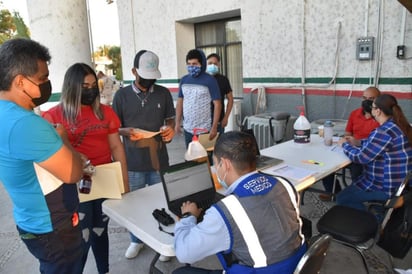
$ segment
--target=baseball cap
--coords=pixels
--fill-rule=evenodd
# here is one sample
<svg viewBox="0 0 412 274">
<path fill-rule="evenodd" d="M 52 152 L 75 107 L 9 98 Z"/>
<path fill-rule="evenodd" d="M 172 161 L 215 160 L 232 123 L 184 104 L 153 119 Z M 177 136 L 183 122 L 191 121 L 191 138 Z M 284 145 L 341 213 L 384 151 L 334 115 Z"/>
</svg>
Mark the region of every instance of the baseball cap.
<svg viewBox="0 0 412 274">
<path fill-rule="evenodd" d="M 159 59 L 157 55 L 154 53 L 150 51 L 142 50 L 144 51 L 139 51 L 136 55 L 134 62 L 134 67 L 136 68 L 137 72 L 142 78 L 147 79 L 157 79 L 161 78 L 161 74 L 158 68 L 159 63 Z"/>
</svg>

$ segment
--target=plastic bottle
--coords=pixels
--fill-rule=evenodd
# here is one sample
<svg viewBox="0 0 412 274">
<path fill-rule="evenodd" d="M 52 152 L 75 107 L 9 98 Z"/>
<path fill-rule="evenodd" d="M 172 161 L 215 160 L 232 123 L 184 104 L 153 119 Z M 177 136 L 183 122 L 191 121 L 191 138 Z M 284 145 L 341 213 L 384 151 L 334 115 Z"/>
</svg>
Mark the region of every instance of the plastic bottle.
<svg viewBox="0 0 412 274">
<path fill-rule="evenodd" d="M 192 141 L 189 143 L 187 151 L 185 153 L 185 160 L 188 161 L 194 160 L 200 158 L 207 157 L 208 155 L 206 150 L 198 140 L 198 135 L 197 137 L 198 132 L 207 132 L 207 130 L 203 129 L 196 128 L 193 130 L 193 134 Z"/>
<path fill-rule="evenodd" d="M 91 192 L 92 182 L 92 176 L 95 172 L 95 167 L 92 165 L 90 160 L 87 160 L 83 168 L 83 176 L 79 183 L 79 192 L 83 194 L 88 194 Z"/>
<path fill-rule="evenodd" d="M 331 146 L 333 143 L 333 133 L 334 135 L 333 129 L 334 125 L 331 120 L 326 120 L 324 124 L 324 144 L 327 146 Z"/>
<path fill-rule="evenodd" d="M 300 144 L 305 144 L 310 143 L 311 126 L 309 122 L 305 116 L 304 115 L 303 107 L 301 107 L 301 110 L 300 115 L 294 124 L 294 142 Z"/>
<path fill-rule="evenodd" d="M 85 194 L 89 194 L 91 190 L 92 182 L 91 176 L 88 174 L 84 174 L 80 182 L 79 183 L 79 192 Z"/>
</svg>

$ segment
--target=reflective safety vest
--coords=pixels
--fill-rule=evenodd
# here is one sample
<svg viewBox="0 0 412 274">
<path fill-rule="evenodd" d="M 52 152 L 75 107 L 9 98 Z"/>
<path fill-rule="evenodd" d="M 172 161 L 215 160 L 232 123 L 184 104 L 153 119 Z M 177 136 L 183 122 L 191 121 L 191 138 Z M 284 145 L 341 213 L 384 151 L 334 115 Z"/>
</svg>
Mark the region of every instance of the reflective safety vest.
<svg viewBox="0 0 412 274">
<path fill-rule="evenodd" d="M 294 269 L 306 250 L 306 246 L 304 242 L 304 237 L 301 231 L 302 227 L 302 222 L 299 216 L 299 200 L 295 189 L 290 183 L 281 178 L 276 178 L 258 173 L 253 173 L 242 180 L 232 194 L 226 197 L 214 205 L 225 221 L 231 238 L 231 244 L 229 249 L 217 255 L 226 273 L 283 273 L 293 273 Z"/>
</svg>

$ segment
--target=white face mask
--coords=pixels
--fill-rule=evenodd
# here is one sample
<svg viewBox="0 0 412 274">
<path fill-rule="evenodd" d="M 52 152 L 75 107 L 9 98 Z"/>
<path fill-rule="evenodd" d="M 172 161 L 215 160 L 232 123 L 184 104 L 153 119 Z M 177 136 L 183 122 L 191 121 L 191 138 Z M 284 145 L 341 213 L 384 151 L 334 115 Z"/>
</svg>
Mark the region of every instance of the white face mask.
<svg viewBox="0 0 412 274">
<path fill-rule="evenodd" d="M 217 167 L 216 170 L 216 174 L 218 182 L 226 189 L 228 188 L 228 186 L 226 182 L 225 181 L 226 175 L 227 177 L 227 171 L 225 174 L 222 180 L 221 178 L 220 178 L 217 171 Z M 222 161 L 217 165 L 220 166 L 221 166 L 222 162 Z"/>
</svg>

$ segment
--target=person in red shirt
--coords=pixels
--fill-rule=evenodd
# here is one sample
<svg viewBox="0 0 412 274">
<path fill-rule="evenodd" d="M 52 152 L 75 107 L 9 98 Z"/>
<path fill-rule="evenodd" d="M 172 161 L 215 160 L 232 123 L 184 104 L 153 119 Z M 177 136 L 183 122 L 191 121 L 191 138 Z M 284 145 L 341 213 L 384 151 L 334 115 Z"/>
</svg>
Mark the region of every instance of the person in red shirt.
<svg viewBox="0 0 412 274">
<path fill-rule="evenodd" d="M 346 126 L 345 132 L 345 136 L 353 136 L 354 138 L 359 140 L 367 138 L 372 130 L 378 127 L 379 125 L 376 120 L 372 118 L 371 111 L 371 105 L 373 101 L 380 93 L 378 89 L 374 87 L 369 87 L 364 91 L 363 96 L 362 107 L 359 108 L 352 111 L 349 117 L 348 122 Z"/>
<path fill-rule="evenodd" d="M 367 138 L 371 132 L 373 130 L 379 126 L 379 123 L 372 117 L 371 112 L 373 100 L 380 95 L 379 89 L 375 87 L 369 87 L 363 91 L 363 100 L 360 108 L 355 109 L 350 113 L 348 121 L 345 130 L 345 136 L 352 136 L 356 139 L 359 140 Z M 325 190 L 329 193 L 325 194 L 320 194 L 319 198 L 324 201 L 330 201 L 332 196 L 328 194 L 333 192 L 333 186 L 334 174 L 326 177 L 322 180 Z M 360 164 L 351 163 L 348 167 L 350 171 L 352 181 L 361 175 L 364 167 Z M 338 181 L 336 186 L 335 193 L 337 193 L 342 189 Z"/>
<path fill-rule="evenodd" d="M 74 149 L 87 157 L 93 166 L 119 161 L 122 169 L 123 181 L 125 192 L 129 191 L 127 168 L 125 152 L 119 135 L 120 121 L 118 117 L 111 107 L 100 103 L 100 98 L 96 73 L 89 65 L 82 63 L 76 63 L 69 67 L 65 74 L 60 103 L 43 114 L 44 118 L 54 124 L 60 124 L 66 129 L 69 142 Z M 95 258 L 98 273 L 109 273 L 109 259 L 108 216 L 103 213 L 102 208 L 103 198 L 81 202 L 79 206 L 79 215 L 83 238 L 83 247 L 82 268 L 83 270 L 91 247 Z"/>
</svg>

